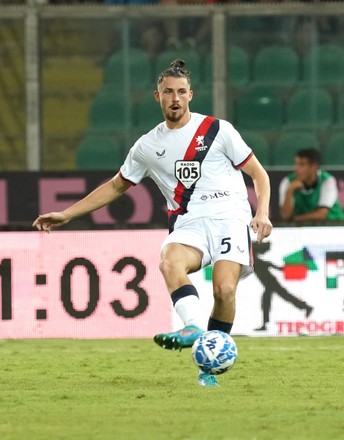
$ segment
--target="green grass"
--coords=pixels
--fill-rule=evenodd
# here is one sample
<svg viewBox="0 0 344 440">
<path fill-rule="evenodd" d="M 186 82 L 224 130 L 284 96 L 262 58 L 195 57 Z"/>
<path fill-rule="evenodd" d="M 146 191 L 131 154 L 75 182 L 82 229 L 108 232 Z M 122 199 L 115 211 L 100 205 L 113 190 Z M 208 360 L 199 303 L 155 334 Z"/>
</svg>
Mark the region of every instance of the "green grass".
<svg viewBox="0 0 344 440">
<path fill-rule="evenodd" d="M 196 369 L 191 360 L 190 349 L 180 353 L 163 350 L 149 340 L 0 340 L 0 440 L 7 440 L 177 440 L 344 440 L 344 338 L 334 337 L 264 338 L 236 338 L 239 354 L 238 361 L 232 370 L 219 377 L 221 388 L 200 388 L 196 382 Z"/>
</svg>

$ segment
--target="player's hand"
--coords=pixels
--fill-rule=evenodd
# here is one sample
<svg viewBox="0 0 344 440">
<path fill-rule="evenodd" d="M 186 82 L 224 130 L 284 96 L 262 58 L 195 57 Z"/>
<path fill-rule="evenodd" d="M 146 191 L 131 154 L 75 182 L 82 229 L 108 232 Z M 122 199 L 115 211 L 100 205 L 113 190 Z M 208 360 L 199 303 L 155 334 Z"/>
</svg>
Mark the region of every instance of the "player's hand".
<svg viewBox="0 0 344 440">
<path fill-rule="evenodd" d="M 269 219 L 266 215 L 256 214 L 256 215 L 252 220 L 251 225 L 255 233 L 257 233 L 257 241 L 260 242 L 271 234 L 272 228 L 272 224 Z"/>
<path fill-rule="evenodd" d="M 52 212 L 47 214 L 41 215 L 39 215 L 35 221 L 34 221 L 32 226 L 37 228 L 38 230 L 48 232 L 48 233 L 53 229 L 61 226 L 68 223 L 69 219 L 61 212 Z"/>
<path fill-rule="evenodd" d="M 304 188 L 304 183 L 300 180 L 296 179 L 289 184 L 289 189 L 294 192 L 294 191 L 299 190 L 303 188 Z"/>
</svg>

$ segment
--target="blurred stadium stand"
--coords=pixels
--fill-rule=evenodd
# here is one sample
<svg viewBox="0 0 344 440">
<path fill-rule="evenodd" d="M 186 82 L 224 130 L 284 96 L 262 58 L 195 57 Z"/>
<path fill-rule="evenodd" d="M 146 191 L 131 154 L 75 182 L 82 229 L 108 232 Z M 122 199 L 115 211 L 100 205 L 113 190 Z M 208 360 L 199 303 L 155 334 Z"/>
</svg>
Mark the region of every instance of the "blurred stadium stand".
<svg viewBox="0 0 344 440">
<path fill-rule="evenodd" d="M 241 134 L 245 142 L 250 145 L 259 161 L 265 166 L 269 166 L 272 165 L 271 151 L 269 143 L 266 137 L 262 134 L 258 132 L 250 131 L 243 131 Z"/>
<path fill-rule="evenodd" d="M 25 77 L 24 52 L 24 30 L 20 20 L 7 20 L 0 23 L 0 110 L 0 169 L 11 171 L 17 171 L 25 168 L 25 91 L 24 87 Z"/>
<path fill-rule="evenodd" d="M 236 102 L 234 123 L 240 131 L 242 129 L 265 130 L 277 130 L 281 128 L 284 120 L 284 108 L 282 99 L 273 88 L 257 86 L 252 88 L 241 95 Z"/>
<path fill-rule="evenodd" d="M 159 123 L 163 121 L 161 109 L 159 103 L 155 101 L 152 90 L 149 90 L 144 96 L 142 100 L 137 104 L 136 109 L 136 122 L 135 127 L 139 133 L 143 133 L 147 131 L 155 126 Z"/>
<path fill-rule="evenodd" d="M 328 165 L 339 164 L 344 164 L 344 131 L 339 133 L 334 134 L 325 147 L 324 145 L 323 156 L 323 163 Z"/>
<path fill-rule="evenodd" d="M 143 89 L 152 88 L 153 79 L 152 64 L 148 53 L 141 49 L 131 48 L 128 55 L 122 50 L 113 53 L 106 62 L 104 69 L 104 84 L 116 87 L 123 85 L 126 79 L 136 88 Z"/>
<path fill-rule="evenodd" d="M 253 59 L 253 83 L 257 85 L 265 85 L 284 88 L 283 87 L 289 88 L 297 85 L 300 79 L 300 61 L 297 52 L 291 47 L 279 45 L 274 45 L 261 48 L 256 54 Z"/>
<path fill-rule="evenodd" d="M 42 141 L 42 170 L 75 170 L 88 161 L 80 159 L 81 145 L 113 145 L 116 150 L 114 161 L 121 161 L 136 138 L 162 120 L 161 111 L 153 96 L 157 74 L 166 68 L 174 58 L 184 58 L 191 72 L 194 97 L 190 105 L 192 111 L 215 115 L 217 105 L 212 74 L 219 41 L 212 42 L 216 29 L 211 29 L 202 44 L 194 47 L 184 44 L 178 50 L 166 46 L 153 56 L 144 45 L 137 33 L 137 26 L 148 18 L 161 30 L 166 17 L 142 12 L 132 18 L 121 14 L 111 16 L 104 12 L 101 19 L 85 14 L 88 6 L 80 4 L 80 15 L 59 15 L 59 7 L 52 8 L 46 17 L 40 16 L 41 10 L 37 10 L 40 28 L 39 49 L 40 53 Z M 276 26 L 267 28 L 266 6 L 261 5 L 261 13 L 250 17 L 227 17 L 224 47 L 227 52 L 226 77 L 227 95 L 221 96 L 227 106 L 227 117 L 239 130 L 265 166 L 290 166 L 295 147 L 316 146 L 322 151 L 327 164 L 344 165 L 344 159 L 332 152 L 343 142 L 344 118 L 344 49 L 341 43 L 344 30 L 340 27 L 323 32 L 317 30 L 316 16 L 312 16 L 312 6 L 307 4 L 301 6 L 308 12 L 308 20 L 313 20 L 303 51 L 296 43 L 292 25 L 301 17 L 289 13 L 273 16 Z M 3 18 L 0 14 L 0 169 L 4 171 L 24 170 L 26 166 L 26 155 L 27 132 L 25 42 L 27 31 L 23 17 Z M 183 23 L 185 33 L 195 16 L 183 15 L 182 7 L 171 9 Z M 196 8 L 195 13 L 201 23 L 204 17 Z M 98 2 L 97 12 L 104 6 Z M 338 16 L 344 18 L 344 10 Z M 2 9 L 7 4 L 1 2 Z M 333 13 L 333 21 L 338 17 Z"/>
<path fill-rule="evenodd" d="M 100 136 L 102 135 L 95 136 L 89 135 L 80 142 L 77 149 L 76 158 L 76 170 L 92 170 L 96 169 L 103 170 L 118 170 L 122 162 L 121 146 L 115 139 L 109 136 Z"/>
<path fill-rule="evenodd" d="M 234 45 L 229 47 L 227 57 L 227 66 L 228 86 L 232 89 L 241 89 L 248 85 L 251 79 L 251 65 L 250 56 L 248 52 L 243 48 L 239 46 Z M 212 82 L 212 67 L 213 63 L 211 53 L 205 59 L 205 83 L 209 86 Z"/>
<path fill-rule="evenodd" d="M 297 90 L 290 98 L 287 104 L 286 113 L 286 124 L 287 128 L 294 129 L 319 130 L 328 128 L 334 124 L 334 104 L 331 95 L 325 89 L 308 87 Z"/>
<path fill-rule="evenodd" d="M 306 84 L 315 80 L 320 86 L 331 87 L 343 87 L 344 83 L 344 48 L 338 44 L 323 44 L 314 48 L 304 57 L 303 64 L 303 82 Z"/>
<path fill-rule="evenodd" d="M 294 162 L 294 158 L 297 151 L 304 148 L 315 148 L 320 149 L 319 141 L 317 135 L 313 132 L 297 131 L 299 132 L 290 132 L 282 133 L 275 144 L 272 149 L 272 164 L 276 166 L 276 165 L 287 166 L 292 166 Z"/>
</svg>

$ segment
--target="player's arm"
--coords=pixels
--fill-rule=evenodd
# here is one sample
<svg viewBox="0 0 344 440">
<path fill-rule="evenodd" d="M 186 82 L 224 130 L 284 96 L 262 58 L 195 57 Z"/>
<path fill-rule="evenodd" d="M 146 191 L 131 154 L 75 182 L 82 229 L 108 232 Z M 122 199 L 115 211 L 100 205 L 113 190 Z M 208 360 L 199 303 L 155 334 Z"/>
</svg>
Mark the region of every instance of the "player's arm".
<svg viewBox="0 0 344 440">
<path fill-rule="evenodd" d="M 272 229 L 272 225 L 269 219 L 270 187 L 270 180 L 268 174 L 254 155 L 240 168 L 252 178 L 257 199 L 257 208 L 256 213 L 252 221 L 253 230 L 258 233 L 257 240 L 259 242 L 270 235 Z"/>
<path fill-rule="evenodd" d="M 329 210 L 335 203 L 337 199 L 338 195 L 338 190 L 337 183 L 334 177 L 329 177 L 326 181 L 322 183 L 318 205 L 315 209 L 306 213 L 295 216 L 294 219 L 296 221 L 317 221 L 326 220 L 328 215 Z"/>
<path fill-rule="evenodd" d="M 61 212 L 55 212 L 39 215 L 37 219 L 33 222 L 33 226 L 39 230 L 43 230 L 49 232 L 53 229 L 59 227 L 68 223 L 75 218 L 83 216 L 104 206 L 120 198 L 125 191 L 131 186 L 129 182 L 123 179 L 119 173 L 107 182 L 103 184 L 82 199 Z"/>
<path fill-rule="evenodd" d="M 282 220 L 288 221 L 293 219 L 295 203 L 294 195 L 295 191 L 303 188 L 303 183 L 299 180 L 296 179 L 290 183 L 288 178 L 284 178 L 280 184 L 279 193 L 280 204 L 279 213 Z"/>
<path fill-rule="evenodd" d="M 302 214 L 294 216 L 293 220 L 297 222 L 300 221 L 309 221 L 326 220 L 328 214 L 329 208 L 323 207 L 319 207 L 307 213 Z"/>
</svg>

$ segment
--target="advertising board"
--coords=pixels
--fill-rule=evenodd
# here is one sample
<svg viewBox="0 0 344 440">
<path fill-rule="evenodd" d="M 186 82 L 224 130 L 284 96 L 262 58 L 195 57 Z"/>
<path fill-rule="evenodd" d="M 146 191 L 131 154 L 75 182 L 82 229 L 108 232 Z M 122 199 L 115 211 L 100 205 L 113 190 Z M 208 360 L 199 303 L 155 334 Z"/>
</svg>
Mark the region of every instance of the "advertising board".
<svg viewBox="0 0 344 440">
<path fill-rule="evenodd" d="M 50 234 L 39 232 L 1 232 L 0 240 L 0 338 L 115 338 L 152 337 L 155 333 L 166 332 L 179 328 L 182 324 L 173 309 L 170 298 L 159 270 L 159 254 L 161 244 L 168 230 L 132 230 L 128 231 L 56 231 Z M 275 228 L 270 238 L 260 244 L 254 243 L 255 273 L 239 283 L 236 304 L 236 317 L 232 333 L 237 335 L 276 336 L 344 334 L 344 227 L 310 227 L 306 228 Z M 205 329 L 213 301 L 211 276 L 212 268 L 208 267 L 190 275 L 199 293 L 202 304 L 203 324 Z"/>
</svg>

